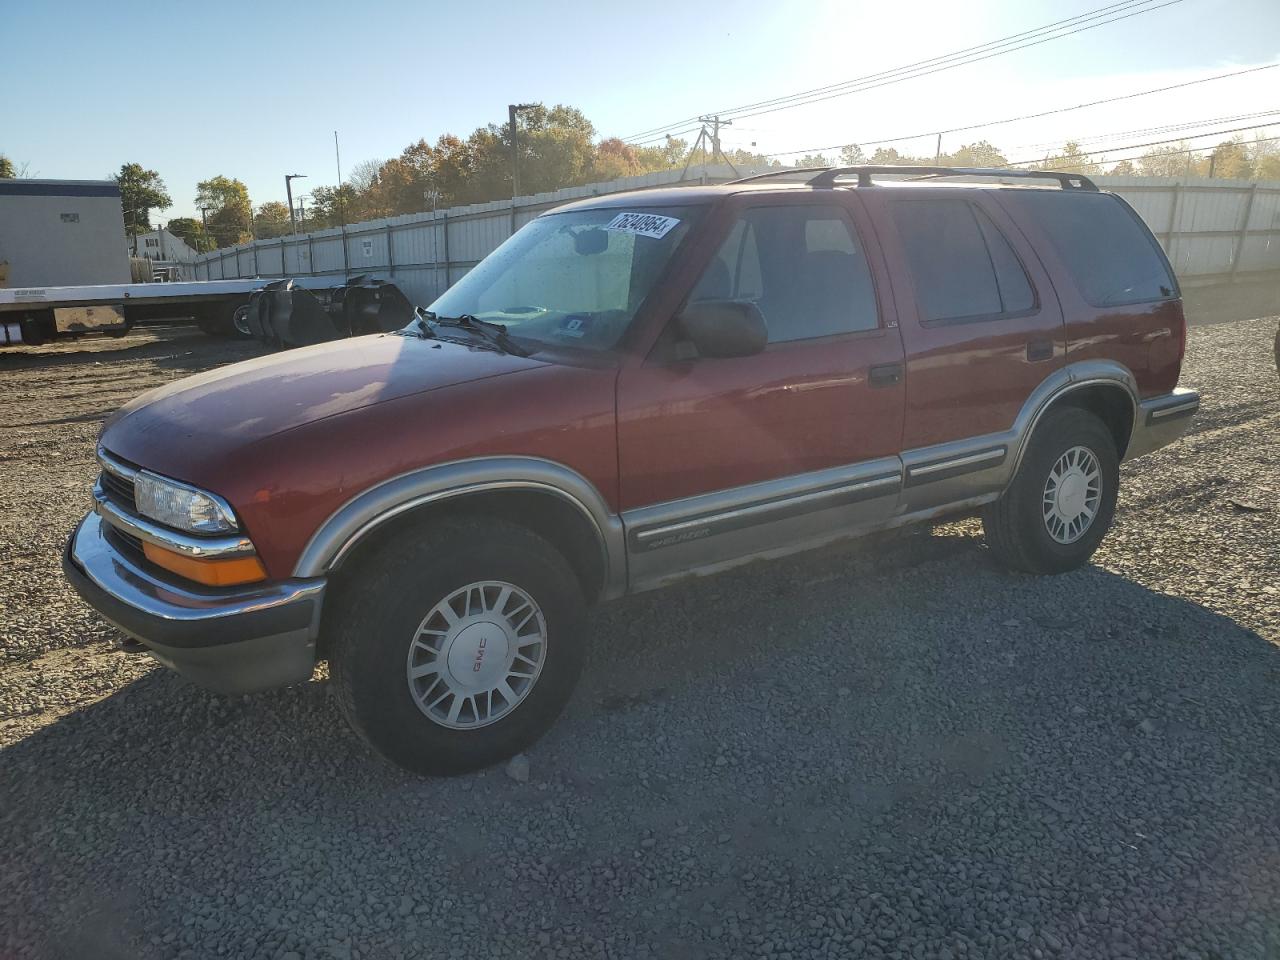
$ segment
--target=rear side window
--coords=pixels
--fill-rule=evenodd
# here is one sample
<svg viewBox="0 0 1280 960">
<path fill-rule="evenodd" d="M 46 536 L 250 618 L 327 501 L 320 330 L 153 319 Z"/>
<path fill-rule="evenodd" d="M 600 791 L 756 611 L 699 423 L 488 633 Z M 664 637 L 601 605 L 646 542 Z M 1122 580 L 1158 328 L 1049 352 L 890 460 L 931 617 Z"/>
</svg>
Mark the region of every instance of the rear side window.
<svg viewBox="0 0 1280 960">
<path fill-rule="evenodd" d="M 1125 305 L 1166 299 L 1176 295 L 1176 284 L 1153 236 L 1133 212 L 1115 197 L 1105 194 L 1066 194 L 1044 191 L 1027 191 L 1019 197 L 1048 235 L 1087 302 L 1098 307 Z"/>
<path fill-rule="evenodd" d="M 989 218 L 965 199 L 898 200 L 891 207 L 902 238 L 922 319 L 927 322 L 991 319 L 1023 313 L 1035 307 L 1035 295 L 1024 270 L 1006 238 Z"/>
</svg>

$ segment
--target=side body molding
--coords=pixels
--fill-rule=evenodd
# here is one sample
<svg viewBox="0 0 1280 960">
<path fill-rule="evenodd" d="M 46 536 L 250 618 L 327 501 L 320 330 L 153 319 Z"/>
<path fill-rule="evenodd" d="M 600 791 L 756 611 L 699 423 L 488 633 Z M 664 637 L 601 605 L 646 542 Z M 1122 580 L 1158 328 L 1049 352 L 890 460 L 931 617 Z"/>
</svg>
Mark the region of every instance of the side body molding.
<svg viewBox="0 0 1280 960">
<path fill-rule="evenodd" d="M 592 524 L 600 547 L 605 599 L 621 595 L 626 590 L 626 556 L 622 524 L 595 486 L 579 473 L 562 464 L 540 458 L 503 456 L 478 458 L 432 465 L 394 477 L 356 495 L 329 517 L 313 535 L 295 565 L 294 578 L 319 577 L 338 567 L 352 548 L 369 532 L 398 516 L 425 505 L 478 493 L 511 490 L 535 491 L 559 497 L 577 509 Z"/>
<path fill-rule="evenodd" d="M 1086 360 L 1064 366 L 1047 376 L 1031 393 L 1008 430 L 905 451 L 902 456 L 904 467 L 903 494 L 897 506 L 898 517 L 909 517 L 951 505 L 977 506 L 996 499 L 1011 483 L 1024 455 L 1028 441 L 1045 412 L 1055 401 L 1079 389 L 1100 384 L 1123 390 L 1129 401 L 1137 423 L 1138 399 L 1136 382 L 1130 370 L 1114 361 Z"/>
</svg>

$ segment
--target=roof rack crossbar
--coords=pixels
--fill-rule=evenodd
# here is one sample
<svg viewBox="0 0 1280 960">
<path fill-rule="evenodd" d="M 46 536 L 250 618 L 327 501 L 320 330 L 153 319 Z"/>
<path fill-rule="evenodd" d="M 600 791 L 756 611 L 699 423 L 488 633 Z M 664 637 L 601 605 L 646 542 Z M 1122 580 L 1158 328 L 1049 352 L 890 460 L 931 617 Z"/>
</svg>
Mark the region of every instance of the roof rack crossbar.
<svg viewBox="0 0 1280 960">
<path fill-rule="evenodd" d="M 996 168 L 977 168 L 916 165 L 861 165 L 855 166 L 826 168 L 806 182 L 812 187 L 833 187 L 839 177 L 857 175 L 859 188 L 872 186 L 872 176 L 879 175 L 912 174 L 924 179 L 952 177 L 988 177 L 1014 179 L 1047 179 L 1057 181 L 1063 190 L 1078 190 L 1098 192 L 1098 186 L 1088 177 L 1080 174 L 1048 171 Z"/>
<path fill-rule="evenodd" d="M 728 184 L 736 184 L 802 173 L 815 173 L 832 169 L 827 166 L 814 166 L 812 167 L 788 168 L 756 174 L 728 181 Z"/>
</svg>

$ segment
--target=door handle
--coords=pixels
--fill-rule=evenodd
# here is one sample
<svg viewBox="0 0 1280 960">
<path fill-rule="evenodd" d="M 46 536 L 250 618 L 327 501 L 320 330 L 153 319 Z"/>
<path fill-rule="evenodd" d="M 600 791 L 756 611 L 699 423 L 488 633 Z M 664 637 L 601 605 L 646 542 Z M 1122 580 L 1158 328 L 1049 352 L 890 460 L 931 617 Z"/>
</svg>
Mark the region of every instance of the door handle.
<svg viewBox="0 0 1280 960">
<path fill-rule="evenodd" d="M 1052 340 L 1036 340 L 1028 342 L 1026 349 L 1027 360 L 1033 362 L 1048 360 L 1054 356 L 1054 344 Z"/>
<path fill-rule="evenodd" d="M 903 376 L 903 365 L 899 363 L 889 363 L 870 367 L 868 380 L 871 387 L 884 387 L 901 383 Z"/>
</svg>

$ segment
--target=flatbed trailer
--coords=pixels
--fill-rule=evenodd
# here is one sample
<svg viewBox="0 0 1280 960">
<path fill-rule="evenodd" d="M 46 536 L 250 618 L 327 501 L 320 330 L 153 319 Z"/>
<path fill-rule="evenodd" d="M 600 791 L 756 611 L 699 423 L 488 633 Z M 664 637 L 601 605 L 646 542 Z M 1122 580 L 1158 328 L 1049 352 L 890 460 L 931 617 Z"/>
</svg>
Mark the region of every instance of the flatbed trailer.
<svg viewBox="0 0 1280 960">
<path fill-rule="evenodd" d="M 109 284 L 81 286 L 0 288 L 0 347 L 19 344 L 40 344 L 59 337 L 90 333 L 121 334 L 140 321 L 192 316 L 207 334 L 229 336 L 248 335 L 245 317 L 250 294 L 278 278 L 261 277 L 205 281 Z M 294 278 L 295 284 L 308 290 L 334 286 L 333 277 Z"/>
</svg>

